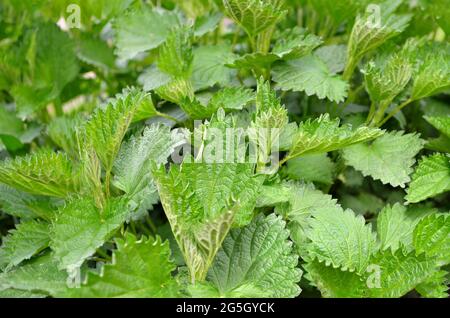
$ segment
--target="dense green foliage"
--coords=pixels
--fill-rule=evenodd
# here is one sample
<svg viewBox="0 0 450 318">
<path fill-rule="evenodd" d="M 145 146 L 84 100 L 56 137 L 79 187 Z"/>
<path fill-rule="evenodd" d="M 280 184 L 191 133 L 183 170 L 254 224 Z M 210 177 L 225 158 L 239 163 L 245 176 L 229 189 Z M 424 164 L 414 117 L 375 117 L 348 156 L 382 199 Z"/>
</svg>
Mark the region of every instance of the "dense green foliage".
<svg viewBox="0 0 450 318">
<path fill-rule="evenodd" d="M 432 297 L 448 297 L 450 253 L 450 8 L 447 0 L 174 0 L 1 0 L 0 13 L 0 297 Z"/>
</svg>

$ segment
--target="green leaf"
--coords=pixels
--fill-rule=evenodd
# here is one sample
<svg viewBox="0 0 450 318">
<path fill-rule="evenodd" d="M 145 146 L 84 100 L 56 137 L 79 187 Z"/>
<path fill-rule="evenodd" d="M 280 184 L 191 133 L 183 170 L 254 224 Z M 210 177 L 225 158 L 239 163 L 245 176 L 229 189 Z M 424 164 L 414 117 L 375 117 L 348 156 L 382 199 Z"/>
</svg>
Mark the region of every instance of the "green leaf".
<svg viewBox="0 0 450 318">
<path fill-rule="evenodd" d="M 348 85 L 341 77 L 332 73 L 326 64 L 314 55 L 310 55 L 303 58 L 280 63 L 274 66 L 272 71 L 273 75 L 273 80 L 277 83 L 277 87 L 285 91 L 291 90 L 296 91 L 304 91 L 308 96 L 315 95 L 320 99 L 326 98 L 332 101 L 338 102 L 342 102 L 347 95 Z"/>
<path fill-rule="evenodd" d="M 0 181 L 12 187 L 32 194 L 59 197 L 63 198 L 77 191 L 78 185 L 78 179 L 76 169 L 65 153 L 57 153 L 47 150 L 41 150 L 38 152 L 22 157 L 18 157 L 13 160 L 8 159 L 0 164 Z"/>
<path fill-rule="evenodd" d="M 332 214 L 338 213 L 343 210 L 332 197 L 316 189 L 312 185 L 291 182 L 282 184 L 283 189 L 287 189 L 287 194 L 281 193 L 280 198 L 285 199 L 275 206 L 275 212 L 281 215 L 289 221 L 288 226 L 291 233 L 291 238 L 296 244 L 297 251 L 302 258 L 306 259 L 310 257 L 307 247 L 308 239 L 306 232 L 310 229 L 310 221 L 312 216 L 321 211 Z"/>
<path fill-rule="evenodd" d="M 288 202 L 291 197 L 291 189 L 283 184 L 274 183 L 276 184 L 264 185 L 262 186 L 260 192 L 257 202 L 256 207 L 264 207 L 275 206 L 281 203 Z"/>
<path fill-rule="evenodd" d="M 297 59 L 310 54 L 317 47 L 322 44 L 322 39 L 314 34 L 308 34 L 305 29 L 294 27 L 296 28 L 285 30 L 279 35 L 278 40 L 275 44 L 273 48 L 272 53 L 276 54 L 280 58 L 286 60 Z"/>
<path fill-rule="evenodd" d="M 81 116 L 74 116 L 70 117 L 66 116 L 61 116 L 63 117 L 58 117 L 52 120 L 47 127 L 47 132 L 51 139 L 60 147 L 74 158 L 78 158 L 80 150 L 80 133 L 82 130 L 82 126 L 84 122 Z"/>
<path fill-rule="evenodd" d="M 364 71 L 365 83 L 366 88 L 371 98 L 372 102 L 380 102 L 387 101 L 388 104 L 405 89 L 411 78 L 413 73 L 413 68 L 409 61 L 401 54 L 394 54 L 383 60 L 384 59 L 370 62 Z"/>
<path fill-rule="evenodd" d="M 36 37 L 36 51 L 33 87 L 41 88 L 42 87 L 52 88 L 52 96 L 56 96 L 60 94 L 63 88 L 78 75 L 79 67 L 76 59 L 75 44 L 66 33 L 62 32 L 55 24 L 47 24 L 39 26 Z"/>
<path fill-rule="evenodd" d="M 110 72 L 116 68 L 115 63 L 115 58 L 113 49 L 105 42 L 99 38 L 84 33 L 80 40 L 78 44 L 78 53 L 77 55 L 80 60 L 88 64 L 96 67 L 106 72 Z"/>
<path fill-rule="evenodd" d="M 24 129 L 22 121 L 18 118 L 17 118 L 13 112 L 8 111 L 5 107 L 0 105 L 0 136 L 7 135 L 15 137 L 19 139 L 22 134 Z"/>
<path fill-rule="evenodd" d="M 218 12 L 211 15 L 203 16 L 196 19 L 193 28 L 194 26 L 194 35 L 197 37 L 201 37 L 217 29 L 223 17 L 223 15 L 219 12 Z M 183 1 L 181 2 L 185 3 L 187 2 Z"/>
<path fill-rule="evenodd" d="M 330 210 L 324 209 L 319 209 L 314 212 L 313 217 L 309 222 L 310 228 L 306 233 L 310 241 L 307 248 L 312 258 L 316 258 L 320 261 L 324 261 L 328 265 L 332 265 L 335 267 L 339 267 L 344 270 L 355 271 L 362 274 L 370 263 L 370 257 L 375 251 L 376 242 L 375 235 L 372 231 L 371 226 L 365 224 L 365 219 L 361 216 L 357 216 L 350 210 L 334 209 Z"/>
<path fill-rule="evenodd" d="M 435 154 L 431 156 L 422 158 L 417 167 L 412 177 L 412 180 L 407 191 L 406 199 L 412 203 L 416 203 L 450 190 L 450 156 L 443 154 Z"/>
<path fill-rule="evenodd" d="M 167 84 L 156 89 L 156 92 L 161 98 L 176 104 L 182 104 L 183 100 L 187 98 L 194 99 L 194 88 L 192 85 L 191 81 L 181 77 L 177 77 L 179 78 L 174 78 Z"/>
<path fill-rule="evenodd" d="M 169 211 L 169 214 L 175 212 L 175 215 L 179 215 L 180 221 L 190 227 L 199 225 L 208 219 L 213 219 L 221 214 L 235 205 L 240 206 L 239 213 L 234 216 L 236 224 L 240 225 L 244 225 L 250 221 L 262 180 L 261 176 L 254 175 L 253 170 L 253 165 L 248 163 L 189 163 L 185 162 L 180 166 L 172 166 L 168 175 L 164 176 L 162 171 L 158 171 L 156 178 L 159 191 L 164 190 L 175 191 L 170 196 L 180 197 L 184 200 L 192 200 L 192 206 L 185 207 L 183 201 L 178 204 L 174 204 L 174 208 L 179 211 Z M 187 185 L 191 189 L 184 189 Z M 166 201 L 161 196 L 162 202 Z M 170 204 L 175 203 L 171 199 Z M 188 211 L 184 211 L 187 207 Z"/>
<path fill-rule="evenodd" d="M 433 15 L 437 24 L 443 29 L 446 34 L 450 34 L 450 23 L 448 19 L 449 13 L 447 2 L 444 0 L 434 0 L 436 1 L 428 2 L 429 8 Z"/>
<path fill-rule="evenodd" d="M 302 156 L 302 157 L 293 159 L 288 161 L 286 169 L 284 171 L 289 178 L 293 180 L 302 180 L 308 182 L 316 182 L 326 184 L 332 184 L 333 182 L 336 167 L 333 161 L 328 157 L 326 153 L 321 154 L 314 154 Z"/>
<path fill-rule="evenodd" d="M 448 289 L 449 289 L 448 284 L 448 272 L 442 270 L 436 272 L 430 277 L 423 282 L 416 286 L 417 292 L 422 296 L 426 298 L 449 298 Z"/>
<path fill-rule="evenodd" d="M 65 272 L 58 270 L 57 266 L 49 253 L 45 255 L 35 259 L 26 264 L 8 272 L 0 273 L 0 290 L 11 289 L 15 289 L 54 296 L 56 296 L 67 288 L 67 284 L 68 280 Z"/>
<path fill-rule="evenodd" d="M 177 297 L 179 293 L 179 288 L 178 283 L 171 274 L 176 268 L 171 259 L 171 252 L 167 241 L 163 243 L 159 237 L 157 239 L 144 237 L 138 240 L 131 234 L 126 234 L 124 239 L 116 239 L 117 250 L 113 252 L 113 260 L 112 264 L 107 264 L 103 267 L 100 275 L 93 273 L 88 273 L 87 282 L 79 288 L 68 289 L 64 294 L 64 297 L 103 298 L 144 298 Z"/>
<path fill-rule="evenodd" d="M 146 52 L 159 46 L 165 41 L 172 28 L 179 24 L 179 19 L 175 13 L 159 9 L 153 10 L 146 6 L 139 10 L 131 10 L 117 18 L 114 23 L 115 37 L 115 41 L 118 56 L 122 59 L 132 59 L 141 53 Z"/>
<path fill-rule="evenodd" d="M 269 0 L 265 1 L 253 0 L 224 0 L 223 2 L 226 10 L 226 14 L 245 30 L 251 38 L 275 25 L 284 15 L 285 13 L 282 9 L 283 1 L 277 0 Z"/>
<path fill-rule="evenodd" d="M 312 284 L 318 288 L 321 293 L 322 297 L 329 298 L 360 298 L 366 296 L 366 282 L 364 281 L 364 277 L 360 276 L 353 272 L 344 271 L 339 268 L 335 268 L 331 266 L 328 266 L 316 260 L 312 260 L 304 265 L 306 272 L 305 276 Z"/>
<path fill-rule="evenodd" d="M 62 9 L 65 13 L 68 3 L 78 4 L 82 8 L 82 12 L 81 16 L 82 24 L 89 26 L 93 23 L 106 22 L 110 19 L 119 14 L 122 13 L 132 4 L 133 0 L 72 0 L 67 3 L 63 1 L 57 2 L 64 7 Z"/>
<path fill-rule="evenodd" d="M 172 165 L 168 175 L 163 167 L 153 172 L 165 212 L 189 269 L 192 281 L 203 281 L 218 249 L 233 223 L 240 225 L 244 225 L 250 222 L 262 179 L 253 175 L 253 164 L 225 163 L 221 164 L 193 163 L 184 162 L 181 166 Z"/>
<path fill-rule="evenodd" d="M 308 262 L 304 268 L 309 272 L 305 276 L 312 281 L 314 285 L 318 287 L 324 297 L 337 297 L 354 298 L 358 297 L 371 298 L 398 298 L 403 296 L 412 290 L 418 285 L 426 280 L 435 272 L 436 268 L 432 260 L 429 260 L 423 256 L 415 256 L 413 252 L 405 253 L 400 249 L 394 253 L 389 250 L 383 252 L 379 252 L 370 258 L 370 265 L 362 275 L 352 272 L 343 272 L 338 268 L 332 268 L 316 261 Z"/>
<path fill-rule="evenodd" d="M 433 126 L 439 131 L 446 136 L 450 138 L 450 116 L 445 116 L 447 117 L 441 116 L 424 116 L 425 120 Z"/>
<path fill-rule="evenodd" d="M 325 114 L 314 120 L 310 120 L 300 123 L 298 130 L 294 138 L 293 144 L 288 156 L 289 159 L 304 155 L 325 153 L 347 147 L 359 143 L 373 139 L 383 135 L 384 132 L 378 129 L 361 126 L 353 130 L 351 125 L 347 124 L 340 126 L 340 119 L 330 119 L 329 115 Z"/>
<path fill-rule="evenodd" d="M 76 199 L 66 204 L 66 207 L 61 208 L 53 223 L 51 236 L 52 240 L 50 245 L 53 251 L 61 269 L 66 269 L 70 274 L 81 266 L 84 260 L 94 254 L 96 250 L 106 242 L 111 236 L 127 219 L 130 215 L 127 203 L 124 199 L 116 198 L 106 202 L 103 208 L 97 207 L 93 199 Z"/>
<path fill-rule="evenodd" d="M 48 246 L 50 241 L 49 232 L 49 224 L 42 222 L 32 220 L 18 224 L 15 229 L 10 231 L 8 236 L 3 238 L 3 243 L 0 250 L 0 254 L 1 258 L 0 265 L 2 264 L 6 265 L 6 271 L 13 267 L 30 258 L 44 249 Z"/>
<path fill-rule="evenodd" d="M 442 49 L 437 46 L 432 46 L 425 56 L 419 56 L 418 59 L 420 64 L 418 70 L 414 76 L 413 85 L 411 95 L 411 100 L 417 100 L 437 94 L 450 87 L 450 61 L 449 54 L 450 46 L 444 46 Z"/>
<path fill-rule="evenodd" d="M 207 105 L 205 105 L 198 99 L 191 100 L 187 97 L 180 105 L 183 110 L 193 119 L 202 119 L 209 118 L 221 108 L 227 111 L 241 110 L 255 99 L 253 90 L 239 87 L 230 87 L 228 88 L 224 88 L 220 90 L 212 96 Z"/>
<path fill-rule="evenodd" d="M 215 94 L 214 94 L 209 102 L 210 107 L 217 111 L 220 107 L 226 110 L 241 110 L 255 99 L 255 93 L 250 89 L 239 87 L 230 87 L 228 88 L 224 88 L 220 90 Z"/>
<path fill-rule="evenodd" d="M 236 57 L 232 64 L 227 65 L 237 69 L 261 70 L 269 68 L 275 62 L 281 60 L 288 60 L 297 59 L 310 54 L 312 51 L 322 43 L 322 39 L 315 35 L 307 33 L 305 29 L 294 27 L 296 28 L 286 30 L 275 36 L 279 39 L 274 46 L 272 52 L 268 53 L 255 52 L 242 55 Z"/>
<path fill-rule="evenodd" d="M 301 276 L 301 272 L 297 267 L 298 257 L 293 253 L 291 244 L 288 239 L 289 231 L 285 229 L 285 223 L 281 218 L 272 214 L 267 217 L 260 215 L 254 219 L 252 223 L 241 229 L 233 229 L 224 241 L 208 274 L 208 280 L 212 283 L 213 287 L 208 296 L 221 297 L 278 297 L 285 298 L 298 296 L 301 290 L 297 284 Z M 197 286 L 189 289 L 196 291 Z"/>
<path fill-rule="evenodd" d="M 243 55 L 235 57 L 231 64 L 227 64 L 227 66 L 235 69 L 260 71 L 263 69 L 267 69 L 275 62 L 281 59 L 279 55 L 272 53 L 267 53 L 256 52 L 252 53 L 247 53 Z"/>
<path fill-rule="evenodd" d="M 57 99 L 66 85 L 75 79 L 79 71 L 79 66 L 77 61 L 74 42 L 66 33 L 62 31 L 54 24 L 49 23 L 47 24 L 38 24 L 35 29 L 29 31 L 22 45 L 27 46 L 26 59 L 29 64 L 29 68 L 27 74 L 28 81 L 25 80 L 21 83 L 17 83 L 12 89 L 12 95 L 15 97 L 17 110 L 21 117 L 29 117 L 35 112 L 40 110 L 53 100 Z"/>
<path fill-rule="evenodd" d="M 322 24 L 318 24 L 325 30 L 320 30 L 326 34 L 327 33 L 323 31 L 334 32 L 344 23 L 350 20 L 354 19 L 358 12 L 363 10 L 365 6 L 370 1 L 364 0 L 342 0 L 338 2 L 331 0 L 316 0 L 312 1 L 308 1 L 308 5 L 315 9 L 313 14 L 318 15 L 319 20 Z M 331 30 L 327 30 L 327 28 L 331 28 Z"/>
<path fill-rule="evenodd" d="M 416 251 L 418 254 L 423 253 L 430 258 L 436 256 L 441 263 L 448 264 L 450 263 L 450 217 L 446 214 L 434 214 L 426 217 L 421 220 L 416 227 L 413 234 L 414 235 L 413 240 Z"/>
<path fill-rule="evenodd" d="M 157 64 L 159 69 L 167 74 L 171 75 L 173 77 L 187 78 L 191 75 L 193 57 L 193 53 L 191 44 L 193 36 L 191 29 L 184 27 L 174 29 L 168 36 L 166 40 L 159 50 L 159 58 Z"/>
<path fill-rule="evenodd" d="M 114 177 L 113 183 L 116 187 L 125 192 L 138 208 L 145 201 L 145 197 L 153 193 L 157 196 L 157 190 L 152 178 L 150 161 L 159 164 L 163 164 L 167 163 L 167 159 L 173 152 L 183 141 L 183 136 L 174 132 L 171 134 L 169 127 L 160 125 L 153 125 L 145 128 L 142 134 L 131 137 L 131 139 L 122 145 L 113 167 Z"/>
<path fill-rule="evenodd" d="M 286 189 L 287 199 L 285 200 L 287 204 L 283 203 L 276 207 L 276 212 L 282 215 L 291 222 L 296 222 L 304 226 L 308 226 L 309 220 L 311 216 L 315 215 L 316 211 L 320 210 L 333 211 L 337 211 L 342 209 L 330 195 L 325 194 L 319 190 L 316 190 L 313 185 L 301 183 L 290 182 L 282 184 L 283 189 Z M 338 212 L 329 212 L 333 214 Z"/>
<path fill-rule="evenodd" d="M 148 92 L 149 91 L 153 90 L 165 85 L 169 84 L 171 80 L 171 76 L 161 71 L 156 65 L 152 65 L 152 66 L 148 68 L 139 76 L 138 81 L 143 87 L 144 91 Z"/>
<path fill-rule="evenodd" d="M 424 146 L 428 149 L 435 151 L 447 153 L 450 153 L 450 138 L 443 135 L 442 135 L 437 138 L 428 139 L 426 145 Z"/>
<path fill-rule="evenodd" d="M 314 55 L 321 59 L 325 63 L 332 74 L 341 73 L 345 68 L 347 55 L 346 57 L 347 45 L 326 45 L 321 47 L 314 51 Z"/>
<path fill-rule="evenodd" d="M 195 90 L 201 90 L 219 84 L 226 87 L 232 81 L 232 77 L 237 72 L 224 65 L 231 64 L 234 59 L 234 55 L 229 45 L 217 45 L 215 46 L 201 46 L 195 49 L 194 50 L 194 55 L 192 67 L 192 80 Z"/>
<path fill-rule="evenodd" d="M 22 118 L 27 118 L 32 117 L 32 114 L 38 112 L 44 108 L 51 101 L 54 96 L 52 96 L 52 88 L 50 87 L 37 88 L 26 84 L 18 84 L 11 89 L 11 93 L 14 98 L 16 105 L 18 115 Z"/>
<path fill-rule="evenodd" d="M 413 249 L 413 231 L 420 220 L 432 212 L 432 211 L 425 212 L 420 210 L 416 211 L 412 210 L 407 210 L 406 207 L 397 203 L 392 206 L 388 205 L 379 213 L 377 220 L 377 231 L 381 250 L 391 249 L 392 251 L 396 251 L 402 246 L 409 250 Z"/>
<path fill-rule="evenodd" d="M 256 107 L 256 112 L 253 116 L 249 131 L 249 138 L 254 145 L 257 145 L 257 165 L 256 172 L 266 174 L 274 174 L 278 167 L 273 167 L 273 162 L 272 155 L 279 156 L 271 153 L 279 151 L 280 136 L 283 130 L 289 122 L 288 112 L 286 108 L 281 105 L 281 100 L 277 97 L 276 93 L 271 87 L 270 83 L 260 78 L 257 84 Z"/>
<path fill-rule="evenodd" d="M 196 20 L 196 18 L 206 14 L 211 11 L 215 7 L 213 2 L 209 0 L 192 0 L 188 1 L 180 0 L 175 0 L 171 2 L 173 2 L 184 12 L 189 19 Z"/>
<path fill-rule="evenodd" d="M 345 194 L 341 196 L 340 201 L 343 208 L 352 210 L 358 215 L 368 216 L 373 215 L 377 215 L 384 206 L 384 201 L 378 197 L 370 193 L 365 192 L 361 192 L 358 194 Z"/>
<path fill-rule="evenodd" d="M 373 288 L 369 289 L 369 297 L 382 298 L 397 298 L 403 296 L 407 293 L 415 288 L 419 284 L 426 280 L 436 269 L 434 261 L 422 255 L 417 256 L 412 252 L 407 254 L 400 249 L 394 253 L 391 251 L 380 252 L 374 256 L 371 262 L 373 265 L 378 266 L 380 272 L 379 283 L 379 288 Z"/>
<path fill-rule="evenodd" d="M 96 111 L 86 125 L 86 133 L 106 171 L 110 172 L 113 166 L 114 161 L 118 153 L 125 135 L 129 126 L 132 122 L 140 107 L 148 104 L 148 95 L 136 90 L 125 91 L 123 95 L 118 95 L 116 99 L 111 100 L 104 109 L 101 108 Z"/>
<path fill-rule="evenodd" d="M 42 218 L 48 220 L 53 216 L 56 202 L 50 198 L 41 196 L 37 196 L 22 192 L 8 186 L 0 184 L 0 203 L 2 206 L 2 211 L 12 216 L 27 219 Z"/>
<path fill-rule="evenodd" d="M 370 176 L 376 180 L 381 180 L 384 185 L 388 183 L 395 187 L 399 186 L 404 187 L 410 180 L 410 175 L 413 171 L 412 166 L 415 162 L 415 157 L 419 151 L 423 148 L 424 142 L 415 134 L 404 134 L 400 131 L 394 131 L 385 134 L 369 144 L 360 144 L 344 149 L 343 156 L 346 161 L 349 165 L 362 172 L 364 176 Z"/>
<path fill-rule="evenodd" d="M 367 10 L 365 15 L 357 17 L 350 36 L 347 55 L 347 61 L 348 61 L 344 78 L 349 79 L 358 63 L 365 54 L 377 48 L 390 39 L 400 34 L 407 28 L 412 16 L 408 14 L 399 15 L 394 13 L 403 0 L 397 0 L 393 1 L 389 0 L 382 3 L 378 6 L 380 16 L 373 10 Z"/>
<path fill-rule="evenodd" d="M 11 289 L 0 290 L 0 298 L 18 298 L 22 299 L 27 298 L 45 298 L 48 296 L 42 293 L 25 291 L 16 289 L 9 288 Z"/>
</svg>

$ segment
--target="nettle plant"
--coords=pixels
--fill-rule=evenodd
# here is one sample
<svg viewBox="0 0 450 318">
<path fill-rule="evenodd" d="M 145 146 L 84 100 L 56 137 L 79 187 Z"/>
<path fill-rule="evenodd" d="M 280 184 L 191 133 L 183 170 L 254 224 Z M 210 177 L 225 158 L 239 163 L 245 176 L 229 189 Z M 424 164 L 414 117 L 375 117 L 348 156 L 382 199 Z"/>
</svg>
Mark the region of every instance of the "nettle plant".
<svg viewBox="0 0 450 318">
<path fill-rule="evenodd" d="M 0 6 L 0 297 L 329 297 L 448 297 L 450 250 L 450 109 L 449 105 L 450 73 L 449 14 L 447 1 L 291 0 L 184 0 L 150 1 L 126 0 L 61 0 L 23 1 L 3 0 Z"/>
</svg>

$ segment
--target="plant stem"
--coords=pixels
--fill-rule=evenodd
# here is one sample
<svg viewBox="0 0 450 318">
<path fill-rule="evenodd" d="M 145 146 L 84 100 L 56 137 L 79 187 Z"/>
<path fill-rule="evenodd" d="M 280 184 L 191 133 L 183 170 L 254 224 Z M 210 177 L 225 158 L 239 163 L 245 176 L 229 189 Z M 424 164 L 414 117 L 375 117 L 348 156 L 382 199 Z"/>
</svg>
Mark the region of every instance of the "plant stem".
<svg viewBox="0 0 450 318">
<path fill-rule="evenodd" d="M 350 81 L 352 77 L 357 65 L 357 61 L 352 57 L 350 57 L 344 71 L 343 75 L 343 79 L 346 81 Z"/>
<path fill-rule="evenodd" d="M 183 123 L 181 122 L 176 118 L 167 114 L 161 112 L 157 112 L 158 117 L 159 116 L 175 122 L 178 125 L 182 125 Z"/>
<path fill-rule="evenodd" d="M 148 215 L 146 215 L 146 222 L 149 226 L 153 233 L 155 234 L 157 233 L 157 229 L 150 216 Z"/>
<path fill-rule="evenodd" d="M 256 46 L 256 50 L 257 52 L 265 54 L 269 52 L 272 37 L 274 29 L 273 26 L 265 31 L 258 35 Z"/>
<path fill-rule="evenodd" d="M 343 111 L 349 104 L 350 104 L 355 101 L 356 98 L 360 92 L 360 91 L 364 89 L 364 85 L 362 84 L 355 89 L 350 91 L 350 92 L 347 99 L 344 104 L 342 108 Z"/>
<path fill-rule="evenodd" d="M 153 234 L 148 228 L 145 224 L 142 223 L 138 223 L 138 226 L 141 231 L 146 235 L 149 236 L 153 236 Z"/>
<path fill-rule="evenodd" d="M 64 115 L 64 114 L 61 101 L 59 98 L 54 101 L 54 105 L 56 117 L 60 117 Z"/>
<path fill-rule="evenodd" d="M 100 248 L 95 251 L 104 259 L 110 261 L 111 259 L 111 257 L 104 251 Z"/>
<path fill-rule="evenodd" d="M 251 35 L 249 35 L 249 40 L 252 52 L 256 52 L 257 48 L 256 50 L 257 47 L 256 44 L 255 37 Z"/>
<path fill-rule="evenodd" d="M 291 159 L 292 159 L 288 154 L 286 157 L 282 159 L 279 163 L 279 167 L 281 168 L 281 166 Z"/>
<path fill-rule="evenodd" d="M 375 110 L 375 112 L 372 116 L 370 124 L 371 126 L 375 126 L 381 121 L 384 116 L 385 113 L 389 106 L 392 102 L 392 99 L 387 99 L 389 100 L 385 100 L 381 101 L 378 107 L 378 110 Z"/>
<path fill-rule="evenodd" d="M 414 101 L 414 100 L 410 98 L 401 104 L 388 114 L 377 126 L 380 127 L 384 124 L 391 118 L 394 116 L 405 107 Z"/>
<path fill-rule="evenodd" d="M 372 101 L 370 107 L 369 113 L 367 118 L 366 121 L 366 125 L 370 123 L 375 113 L 376 109 L 376 103 Z"/>
<path fill-rule="evenodd" d="M 110 196 L 110 185 L 111 175 L 111 171 L 109 168 L 106 172 L 105 181 L 105 193 L 107 198 L 111 197 Z"/>
<path fill-rule="evenodd" d="M 299 27 L 303 27 L 303 10 L 300 6 L 297 10 L 297 24 Z"/>
<path fill-rule="evenodd" d="M 234 50 L 236 45 L 237 45 L 239 38 L 240 33 L 240 29 L 238 28 L 236 28 L 236 29 L 233 36 L 232 49 Z"/>
</svg>

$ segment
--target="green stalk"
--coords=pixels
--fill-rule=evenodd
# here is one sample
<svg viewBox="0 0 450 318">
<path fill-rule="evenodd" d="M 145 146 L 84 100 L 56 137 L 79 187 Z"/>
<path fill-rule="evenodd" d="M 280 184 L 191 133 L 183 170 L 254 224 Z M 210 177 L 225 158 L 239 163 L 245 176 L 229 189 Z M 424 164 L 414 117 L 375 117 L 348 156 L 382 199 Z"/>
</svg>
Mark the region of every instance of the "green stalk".
<svg viewBox="0 0 450 318">
<path fill-rule="evenodd" d="M 414 101 L 414 100 L 410 98 L 401 104 L 388 114 L 377 126 L 380 127 L 385 124 L 385 123 L 399 112 L 405 107 Z"/>
<path fill-rule="evenodd" d="M 262 53 L 265 54 L 269 52 L 270 48 L 271 41 L 274 29 L 274 27 L 271 27 L 258 35 L 256 45 L 256 52 Z"/>
<path fill-rule="evenodd" d="M 146 222 L 153 233 L 155 234 L 157 233 L 157 229 L 150 216 L 147 213 L 146 218 Z"/>
<path fill-rule="evenodd" d="M 303 10 L 300 6 L 297 10 L 297 24 L 299 27 L 303 27 L 304 22 L 303 15 Z"/>
<path fill-rule="evenodd" d="M 377 111 L 376 111 L 372 117 L 371 121 L 371 125 L 377 125 L 382 119 L 385 113 L 392 101 L 392 99 L 387 100 L 381 101 Z"/>
<path fill-rule="evenodd" d="M 105 193 L 107 198 L 111 197 L 110 196 L 110 189 L 111 175 L 111 171 L 109 168 L 106 172 L 105 181 Z"/>
<path fill-rule="evenodd" d="M 350 57 L 345 68 L 343 75 L 343 79 L 346 81 L 350 81 L 356 68 L 358 61 L 356 60 L 352 57 Z"/>
<path fill-rule="evenodd" d="M 167 114 L 161 112 L 157 112 L 158 117 L 159 116 L 175 122 L 178 125 L 182 125 L 183 123 L 181 122 L 176 118 Z"/>
<path fill-rule="evenodd" d="M 376 109 L 376 103 L 372 101 L 370 107 L 369 113 L 367 118 L 366 121 L 366 125 L 368 125 L 371 121 L 375 113 Z"/>
</svg>

